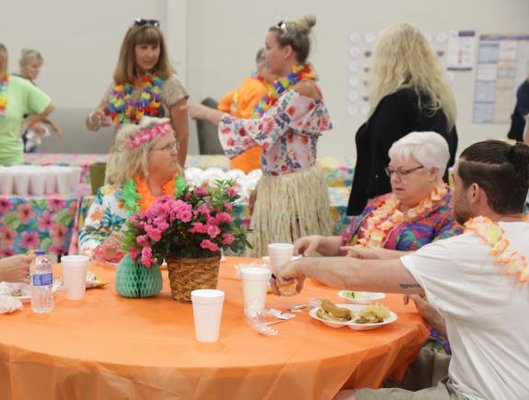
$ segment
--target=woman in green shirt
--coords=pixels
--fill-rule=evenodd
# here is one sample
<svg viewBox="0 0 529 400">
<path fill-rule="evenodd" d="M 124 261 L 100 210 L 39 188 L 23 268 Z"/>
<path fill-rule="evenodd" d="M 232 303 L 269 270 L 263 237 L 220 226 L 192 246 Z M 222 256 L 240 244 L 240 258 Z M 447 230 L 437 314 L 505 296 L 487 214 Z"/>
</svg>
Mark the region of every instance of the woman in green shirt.
<svg viewBox="0 0 529 400">
<path fill-rule="evenodd" d="M 50 99 L 44 92 L 25 79 L 11 75 L 7 72 L 8 64 L 8 53 L 6 47 L 0 43 L 0 165 L 8 165 L 21 164 L 23 161 L 23 144 L 21 134 L 25 114 L 32 114 L 26 121 L 26 128 L 30 129 L 40 122 L 46 119 L 47 117 L 54 109 Z"/>
</svg>

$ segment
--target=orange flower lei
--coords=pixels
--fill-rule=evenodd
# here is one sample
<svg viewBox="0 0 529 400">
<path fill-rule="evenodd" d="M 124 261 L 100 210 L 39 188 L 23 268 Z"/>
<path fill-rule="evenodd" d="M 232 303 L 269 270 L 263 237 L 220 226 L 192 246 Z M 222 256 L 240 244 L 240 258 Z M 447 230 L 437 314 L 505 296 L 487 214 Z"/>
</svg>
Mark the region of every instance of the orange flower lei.
<svg viewBox="0 0 529 400">
<path fill-rule="evenodd" d="M 140 210 L 145 211 L 148 209 L 154 204 L 155 198 L 150 191 L 145 181 L 136 176 L 134 180 L 136 184 L 136 192 L 140 195 L 139 202 Z M 164 195 L 174 196 L 175 178 L 177 174 L 175 174 L 169 181 L 162 186 L 162 191 Z"/>
<path fill-rule="evenodd" d="M 504 231 L 497 223 L 486 217 L 478 216 L 469 220 L 465 223 L 465 227 L 479 237 L 486 243 L 492 247 L 491 252 L 494 257 L 496 262 L 504 266 L 504 271 L 509 275 L 518 274 L 518 284 L 526 283 L 529 279 L 529 265 L 525 256 L 519 254 L 519 252 L 510 250 L 510 241 L 504 235 Z"/>
<path fill-rule="evenodd" d="M 404 213 L 398 209 L 400 202 L 394 194 L 389 195 L 379 207 L 375 208 L 365 221 L 366 228 L 361 228 L 363 236 L 357 240 L 357 245 L 367 248 L 383 247 L 387 240 L 392 229 L 401 224 L 405 218 L 409 220 L 414 219 L 426 213 L 440 200 L 448 194 L 448 187 L 443 183 L 436 186 L 427 197 L 422 200 L 417 206 Z"/>
</svg>

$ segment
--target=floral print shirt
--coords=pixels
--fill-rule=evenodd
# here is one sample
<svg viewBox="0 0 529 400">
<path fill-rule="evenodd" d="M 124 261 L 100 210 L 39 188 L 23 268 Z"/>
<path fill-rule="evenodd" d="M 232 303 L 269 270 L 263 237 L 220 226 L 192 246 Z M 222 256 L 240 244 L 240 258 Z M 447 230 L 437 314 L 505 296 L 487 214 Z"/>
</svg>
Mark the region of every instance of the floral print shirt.
<svg viewBox="0 0 529 400">
<path fill-rule="evenodd" d="M 427 244 L 435 240 L 449 237 L 461 234 L 464 228 L 456 222 L 453 208 L 451 204 L 452 191 L 448 189 L 448 193 L 442 198 L 436 202 L 435 206 L 430 208 L 423 214 L 419 214 L 413 218 L 406 219 L 400 224 L 395 226 L 389 234 L 383 248 L 404 251 L 414 251 Z M 362 228 L 364 228 L 367 217 L 393 193 L 389 193 L 370 200 L 362 213 L 353 219 L 348 227 L 341 235 L 343 245 L 355 245 L 357 240 L 362 234 Z"/>
<path fill-rule="evenodd" d="M 79 234 L 79 250 L 80 254 L 93 254 L 97 246 L 103 243 L 106 238 L 114 231 L 120 231 L 124 225 L 129 216 L 129 212 L 125 209 L 122 198 L 123 190 L 115 186 L 103 186 L 98 191 L 95 199 L 89 209 L 83 226 Z"/>
<path fill-rule="evenodd" d="M 332 128 L 327 108 L 322 100 L 316 100 L 302 95 L 293 90 L 287 90 L 279 99 L 263 116 L 257 119 L 242 119 L 224 114 L 219 125 L 219 138 L 227 156 L 232 158 L 256 145 L 262 147 L 262 156 L 261 160 L 263 173 L 267 175 L 276 175 L 292 173 L 300 169 L 314 166 L 316 162 L 317 150 L 317 142 L 322 132 Z"/>
</svg>

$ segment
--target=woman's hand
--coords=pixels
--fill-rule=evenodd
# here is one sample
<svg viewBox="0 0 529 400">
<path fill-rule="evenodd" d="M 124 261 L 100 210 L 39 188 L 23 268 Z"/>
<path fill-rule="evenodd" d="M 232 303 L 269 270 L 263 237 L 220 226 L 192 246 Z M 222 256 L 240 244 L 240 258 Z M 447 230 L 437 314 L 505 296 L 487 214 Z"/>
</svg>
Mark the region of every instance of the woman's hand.
<svg viewBox="0 0 529 400">
<path fill-rule="evenodd" d="M 223 113 L 215 109 L 206 106 L 201 104 L 188 104 L 187 107 L 187 111 L 190 118 L 194 119 L 207 120 L 213 124 L 218 125 Z"/>
<path fill-rule="evenodd" d="M 112 260 L 116 258 L 119 253 L 121 253 L 121 250 L 123 234 L 119 232 L 113 231 L 105 240 L 102 244 L 102 253 L 105 260 Z"/>
<path fill-rule="evenodd" d="M 86 122 L 87 128 L 91 130 L 96 131 L 103 127 L 108 127 L 112 125 L 112 119 L 106 115 L 103 109 L 98 108 L 88 115 Z"/>
<path fill-rule="evenodd" d="M 48 122 L 50 125 L 55 134 L 59 137 L 62 137 L 63 135 L 63 131 L 62 127 L 55 122 L 50 120 L 48 120 Z"/>
<path fill-rule="evenodd" d="M 0 260 L 0 281 L 15 282 L 27 282 L 31 263 L 35 257 L 33 253 L 32 255 L 17 255 L 4 258 Z"/>
</svg>

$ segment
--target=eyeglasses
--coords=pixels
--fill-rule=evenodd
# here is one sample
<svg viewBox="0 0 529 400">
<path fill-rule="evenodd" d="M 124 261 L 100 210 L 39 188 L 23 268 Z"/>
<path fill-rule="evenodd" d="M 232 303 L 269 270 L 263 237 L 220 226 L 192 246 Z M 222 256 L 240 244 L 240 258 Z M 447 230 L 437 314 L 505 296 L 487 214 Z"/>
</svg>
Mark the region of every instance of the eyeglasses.
<svg viewBox="0 0 529 400">
<path fill-rule="evenodd" d="M 138 26 L 151 25 L 158 27 L 160 26 L 160 21 L 155 19 L 150 19 L 136 18 L 134 21 L 134 26 Z"/>
<path fill-rule="evenodd" d="M 284 33 L 287 33 L 287 28 L 286 24 L 284 20 L 282 20 L 278 22 L 276 26 Z"/>
<path fill-rule="evenodd" d="M 388 167 L 384 169 L 387 176 L 391 178 L 391 177 L 394 173 L 400 179 L 405 179 L 409 174 L 422 168 L 424 168 L 425 167 L 421 165 L 410 169 L 406 169 L 394 170 Z"/>
<path fill-rule="evenodd" d="M 170 143 L 161 148 L 153 148 L 153 150 L 160 151 L 167 151 L 169 152 L 174 151 L 178 151 L 179 149 L 179 143 L 177 142 L 173 142 L 171 143 Z"/>
</svg>

